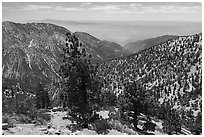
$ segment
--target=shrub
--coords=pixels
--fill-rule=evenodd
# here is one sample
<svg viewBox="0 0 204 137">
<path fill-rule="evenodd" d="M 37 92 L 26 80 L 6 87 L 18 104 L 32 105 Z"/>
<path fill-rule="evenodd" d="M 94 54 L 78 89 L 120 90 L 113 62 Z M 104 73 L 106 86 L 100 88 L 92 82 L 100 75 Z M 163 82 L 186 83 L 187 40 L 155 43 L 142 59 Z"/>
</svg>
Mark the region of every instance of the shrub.
<svg viewBox="0 0 204 137">
<path fill-rule="evenodd" d="M 36 120 L 36 125 L 35 123 L 36 126 L 41 125 L 46 125 L 47 121 L 46 123 L 46 120 L 41 117 L 38 117 Z"/>
<path fill-rule="evenodd" d="M 8 115 L 4 114 L 2 117 L 2 123 L 8 123 L 9 119 Z"/>
<path fill-rule="evenodd" d="M 111 92 L 102 92 L 101 94 L 101 98 L 102 102 L 100 104 L 101 106 L 106 107 L 111 106 L 115 106 L 117 103 L 117 98 L 115 93 Z"/>
<path fill-rule="evenodd" d="M 196 118 L 194 119 L 196 120 L 192 119 L 188 120 L 187 124 L 188 122 L 188 128 L 190 129 L 191 133 L 192 133 L 196 135 L 201 135 L 202 133 L 202 112 L 199 112 Z"/>
<path fill-rule="evenodd" d="M 177 111 L 173 109 L 169 109 L 167 112 L 167 113 L 165 117 L 164 123 L 163 124 L 163 128 L 164 132 L 168 133 L 169 134 L 173 134 L 174 132 L 177 133 L 181 131 L 181 119 L 178 113 L 179 112 L 175 112 Z"/>
<path fill-rule="evenodd" d="M 117 119 L 120 119 L 121 118 L 120 113 L 119 111 L 109 111 L 111 112 L 107 115 L 111 118 L 109 119 L 115 119 L 113 120 Z"/>
<path fill-rule="evenodd" d="M 144 125 L 144 130 L 147 131 L 147 130 L 152 131 L 154 132 L 155 130 L 156 124 L 155 124 L 151 122 L 147 121 Z"/>
<path fill-rule="evenodd" d="M 82 129 L 81 125 L 77 124 L 72 124 L 74 123 L 71 124 L 66 126 L 66 128 L 67 128 L 73 132 L 78 131 L 76 130 L 81 130 Z"/>
<path fill-rule="evenodd" d="M 107 134 L 108 133 L 108 129 L 111 129 L 111 127 L 107 121 L 108 120 L 102 119 L 98 120 L 96 120 L 95 123 L 95 129 L 98 134 Z"/>
<path fill-rule="evenodd" d="M 43 113 L 38 112 L 37 117 L 37 118 L 41 118 L 45 120 L 46 121 L 50 121 L 51 119 L 51 114 Z"/>
<path fill-rule="evenodd" d="M 112 118 L 109 122 L 110 127 L 113 129 L 120 131 L 121 127 L 121 123 L 117 120 L 114 120 Z"/>
<path fill-rule="evenodd" d="M 2 123 L 8 123 L 9 128 L 10 127 L 14 127 L 18 122 L 18 117 L 16 115 L 12 115 L 7 113 L 5 114 L 3 114 L 2 119 Z"/>
<path fill-rule="evenodd" d="M 30 117 L 22 114 L 20 114 L 18 120 L 20 123 L 26 123 L 27 124 L 32 122 L 30 121 L 32 121 Z"/>
</svg>

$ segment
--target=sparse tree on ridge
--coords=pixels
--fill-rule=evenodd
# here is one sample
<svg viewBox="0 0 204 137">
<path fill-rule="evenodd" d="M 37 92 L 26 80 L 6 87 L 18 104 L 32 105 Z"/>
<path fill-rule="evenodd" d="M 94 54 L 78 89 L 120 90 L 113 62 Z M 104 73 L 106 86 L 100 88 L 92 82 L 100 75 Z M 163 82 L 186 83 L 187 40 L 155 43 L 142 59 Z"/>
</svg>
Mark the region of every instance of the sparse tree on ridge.
<svg viewBox="0 0 204 137">
<path fill-rule="evenodd" d="M 76 36 L 69 33 L 67 33 L 66 46 L 63 50 L 64 54 L 63 55 L 63 62 L 61 66 L 60 65 L 59 73 L 61 77 L 61 94 L 63 101 L 71 111 L 72 114 L 82 121 L 82 123 L 83 127 L 87 127 L 92 112 L 95 108 L 97 106 L 97 102 L 99 102 L 100 90 L 100 83 L 97 77 L 96 76 L 95 66 L 90 63 L 90 58 L 91 56 L 86 53 L 85 49 L 79 41 L 79 40 Z"/>
</svg>

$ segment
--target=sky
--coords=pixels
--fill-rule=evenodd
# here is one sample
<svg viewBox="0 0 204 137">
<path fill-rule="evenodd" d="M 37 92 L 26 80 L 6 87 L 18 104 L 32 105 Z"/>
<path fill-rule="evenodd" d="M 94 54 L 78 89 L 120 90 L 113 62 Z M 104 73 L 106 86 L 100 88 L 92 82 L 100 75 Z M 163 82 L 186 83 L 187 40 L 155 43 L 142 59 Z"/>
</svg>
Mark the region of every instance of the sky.
<svg viewBox="0 0 204 137">
<path fill-rule="evenodd" d="M 76 20 L 74 21 L 83 20 L 83 21 L 90 20 L 122 20 L 126 21 L 139 20 L 174 21 L 201 21 L 202 4 L 198 2 L 196 3 L 190 2 L 186 3 L 182 2 L 178 3 L 172 2 L 167 3 L 155 2 L 152 3 L 148 2 L 141 3 L 137 2 L 138 3 L 114 2 L 96 2 L 92 3 L 88 2 L 82 2 L 84 3 L 78 2 L 75 3 L 71 2 L 60 2 L 56 3 L 50 2 L 39 2 L 41 3 L 29 2 L 26 3 L 20 2 L 15 3 L 11 2 L 3 2 L 2 6 L 3 16 L 3 21 L 8 20 L 18 21 L 35 20 L 49 19 L 62 20 Z"/>
<path fill-rule="evenodd" d="M 163 35 L 189 35 L 202 32 L 202 3 L 200 2 L 157 2 L 88 2 L 26 2 L 2 2 L 2 21 L 27 22 L 47 22 L 63 26 L 73 32 L 77 31 L 81 31 L 89 33 L 94 36 L 102 40 L 107 40 L 116 42 L 122 45 L 139 40 L 155 37 Z"/>
</svg>

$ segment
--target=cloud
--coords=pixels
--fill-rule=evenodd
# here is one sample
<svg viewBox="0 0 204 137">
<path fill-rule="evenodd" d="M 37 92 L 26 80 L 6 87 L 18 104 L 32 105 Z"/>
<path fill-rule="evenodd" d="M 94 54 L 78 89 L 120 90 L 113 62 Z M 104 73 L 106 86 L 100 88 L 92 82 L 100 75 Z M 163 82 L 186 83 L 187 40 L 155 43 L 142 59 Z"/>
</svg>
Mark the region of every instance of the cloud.
<svg viewBox="0 0 204 137">
<path fill-rule="evenodd" d="M 123 5 L 103 5 L 99 6 L 93 6 L 90 8 L 88 9 L 91 10 L 101 11 L 105 13 L 118 14 L 126 14 L 133 13 L 133 12 Z"/>
<path fill-rule="evenodd" d="M 82 3 L 81 2 L 80 7 L 84 7 L 90 5 L 92 5 L 92 3 L 88 2 L 84 2 L 86 3 Z"/>
<path fill-rule="evenodd" d="M 144 6 L 142 9 L 143 12 L 150 13 L 190 13 L 197 12 L 201 12 L 201 10 L 200 6 L 186 6 L 170 5 L 164 5 L 160 6 Z"/>
<path fill-rule="evenodd" d="M 108 13 L 110 13 L 115 14 L 113 13 L 122 14 L 129 14 L 133 13 L 133 12 L 129 10 L 125 10 L 121 9 L 122 10 L 108 10 L 103 12 Z"/>
<path fill-rule="evenodd" d="M 107 5 L 109 4 L 99 6 L 97 5 L 98 6 L 95 5 L 89 8 L 86 9 L 90 10 L 94 10 L 101 11 L 105 13 L 120 14 L 138 14 L 136 13 L 140 14 L 145 12 L 139 10 L 140 8 L 134 8 L 137 7 L 142 7 L 142 4 L 137 4 L 131 3 L 133 4 L 117 4 L 115 5 L 111 4 Z M 132 8 L 129 7 L 132 6 Z M 134 9 L 138 9 L 136 10 Z"/>
<path fill-rule="evenodd" d="M 82 10 L 80 8 L 72 7 L 67 7 L 61 6 L 57 6 L 53 9 L 55 10 L 62 11 L 77 11 Z"/>
<path fill-rule="evenodd" d="M 26 6 L 21 9 L 24 10 L 37 10 L 44 9 L 48 9 L 52 8 L 52 6 L 38 5 L 26 5 Z"/>
<path fill-rule="evenodd" d="M 141 4 L 132 3 L 128 5 L 130 6 L 129 7 L 133 8 L 140 7 L 143 5 Z"/>
<path fill-rule="evenodd" d="M 198 4 L 200 3 L 155 3 L 150 5 L 149 3 L 145 4 L 146 3 L 140 4 L 142 3 L 132 3 L 127 6 L 131 7 L 127 10 L 132 10 L 132 12 L 139 13 L 139 12 L 142 13 L 189 13 L 200 12 L 201 14 L 202 9 L 201 5 Z"/>
<path fill-rule="evenodd" d="M 96 6 L 89 9 L 94 10 L 105 11 L 114 10 L 120 10 L 120 8 L 116 5 L 103 5 L 101 6 Z"/>
</svg>

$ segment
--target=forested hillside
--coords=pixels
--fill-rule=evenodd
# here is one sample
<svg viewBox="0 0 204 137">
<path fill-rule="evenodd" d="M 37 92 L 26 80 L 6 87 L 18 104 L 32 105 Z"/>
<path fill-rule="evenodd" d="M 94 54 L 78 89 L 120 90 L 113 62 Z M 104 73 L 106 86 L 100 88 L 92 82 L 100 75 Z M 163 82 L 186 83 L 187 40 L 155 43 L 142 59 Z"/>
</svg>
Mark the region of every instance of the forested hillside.
<svg viewBox="0 0 204 137">
<path fill-rule="evenodd" d="M 190 129 L 194 132 L 201 132 L 202 126 L 201 122 L 202 110 L 202 71 L 201 67 L 202 63 L 202 34 L 195 34 L 197 35 L 186 36 L 182 36 L 176 39 L 170 40 L 154 46 L 148 49 L 142 51 L 134 55 L 130 56 L 126 58 L 115 59 L 104 63 L 100 65 L 98 74 L 101 78 L 103 82 L 103 91 L 108 92 L 114 92 L 116 95 L 121 96 L 119 95 L 125 96 L 128 88 L 135 82 L 141 88 L 136 92 L 143 92 L 148 93 L 147 98 L 151 99 L 155 106 L 152 115 L 156 116 L 162 119 L 166 119 L 165 116 L 165 110 L 161 110 L 167 106 L 174 109 L 178 112 L 182 122 L 182 126 L 184 126 Z"/>
</svg>

